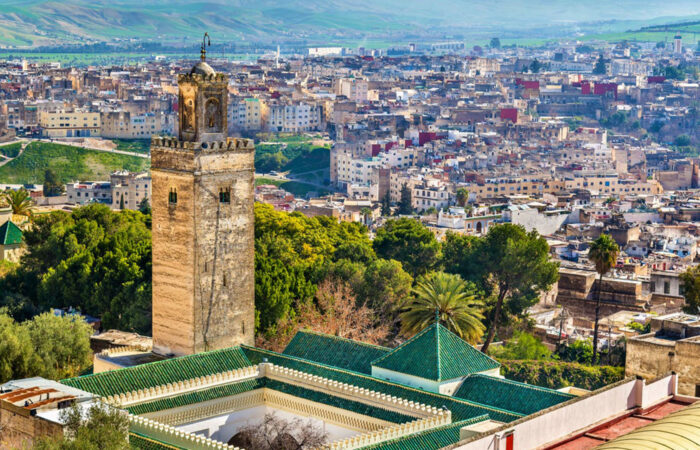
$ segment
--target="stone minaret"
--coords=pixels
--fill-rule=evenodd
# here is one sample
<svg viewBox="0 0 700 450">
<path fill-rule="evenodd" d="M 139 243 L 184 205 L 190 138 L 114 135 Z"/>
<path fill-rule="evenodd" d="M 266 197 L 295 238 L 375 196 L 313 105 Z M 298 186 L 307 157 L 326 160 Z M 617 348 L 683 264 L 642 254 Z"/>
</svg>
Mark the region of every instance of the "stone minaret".
<svg viewBox="0 0 700 450">
<path fill-rule="evenodd" d="M 185 355 L 243 344 L 252 345 L 254 340 L 254 147 L 251 140 L 227 138 L 227 118 L 228 80 L 226 75 L 217 73 L 206 63 L 203 47 L 202 59 L 190 72 L 179 76 L 179 138 L 153 138 L 151 148 L 152 165 L 153 257 L 153 348 L 156 353 L 166 355 Z"/>
</svg>

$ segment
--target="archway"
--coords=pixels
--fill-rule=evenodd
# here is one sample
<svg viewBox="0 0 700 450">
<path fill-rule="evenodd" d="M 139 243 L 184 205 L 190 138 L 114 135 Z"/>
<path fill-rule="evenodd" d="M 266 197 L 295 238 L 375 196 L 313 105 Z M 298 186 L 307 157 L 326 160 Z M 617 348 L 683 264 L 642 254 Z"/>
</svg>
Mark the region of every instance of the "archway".
<svg viewBox="0 0 700 450">
<path fill-rule="evenodd" d="M 479 222 L 477 222 L 476 227 L 476 231 L 477 233 L 481 233 L 482 231 L 482 224 L 479 220 Z"/>
</svg>

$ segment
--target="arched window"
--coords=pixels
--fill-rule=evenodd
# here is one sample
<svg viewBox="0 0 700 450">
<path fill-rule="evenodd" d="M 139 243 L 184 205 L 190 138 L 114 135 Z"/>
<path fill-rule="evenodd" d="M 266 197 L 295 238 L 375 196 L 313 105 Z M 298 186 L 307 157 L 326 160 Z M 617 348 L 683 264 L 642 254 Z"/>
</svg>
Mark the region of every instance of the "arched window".
<svg viewBox="0 0 700 450">
<path fill-rule="evenodd" d="M 220 203 L 230 203 L 231 199 L 230 192 L 230 188 L 224 188 L 220 189 L 219 197 Z"/>
<path fill-rule="evenodd" d="M 176 188 L 171 188 L 169 193 L 168 200 L 168 201 L 170 205 L 174 205 L 177 204 L 177 192 Z"/>
</svg>

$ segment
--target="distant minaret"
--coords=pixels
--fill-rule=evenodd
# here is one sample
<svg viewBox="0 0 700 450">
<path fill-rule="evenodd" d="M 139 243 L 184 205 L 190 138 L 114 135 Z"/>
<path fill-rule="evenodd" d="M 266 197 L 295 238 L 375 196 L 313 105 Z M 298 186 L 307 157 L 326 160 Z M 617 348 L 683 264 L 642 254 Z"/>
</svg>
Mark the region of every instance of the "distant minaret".
<svg viewBox="0 0 700 450">
<path fill-rule="evenodd" d="M 242 344 L 254 344 L 254 214 L 253 210 L 254 150 L 252 140 L 227 138 L 228 77 L 214 71 L 206 62 L 206 46 L 209 37 L 205 34 L 200 61 L 188 73 L 179 75 L 179 137 L 153 137 L 151 148 L 152 161 L 153 259 L 153 348 L 155 353 L 166 355 L 185 355 Z"/>
<path fill-rule="evenodd" d="M 276 69 L 279 69 L 279 63 L 280 51 L 280 47 L 281 46 L 277 45 L 276 60 L 275 58 Z"/>
<path fill-rule="evenodd" d="M 675 35 L 674 40 L 674 53 L 679 54 L 683 53 L 682 52 L 682 37 L 679 33 Z"/>
</svg>

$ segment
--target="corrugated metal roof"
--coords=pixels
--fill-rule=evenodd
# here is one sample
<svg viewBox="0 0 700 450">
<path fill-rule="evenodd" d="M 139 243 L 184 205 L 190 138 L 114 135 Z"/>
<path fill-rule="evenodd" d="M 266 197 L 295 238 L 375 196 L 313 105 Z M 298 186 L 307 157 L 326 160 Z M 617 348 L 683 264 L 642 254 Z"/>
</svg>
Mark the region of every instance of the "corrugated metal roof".
<svg viewBox="0 0 700 450">
<path fill-rule="evenodd" d="M 679 411 L 669 415 L 649 425 L 642 427 L 602 445 L 596 448 L 608 450 L 612 449 L 627 450 L 658 449 L 688 450 L 700 448 L 700 401 Z"/>
</svg>

